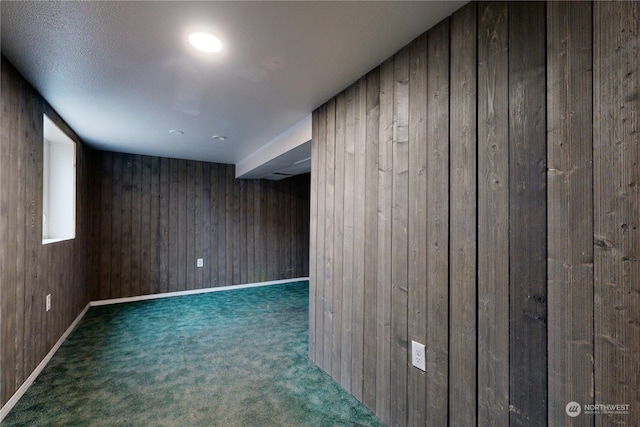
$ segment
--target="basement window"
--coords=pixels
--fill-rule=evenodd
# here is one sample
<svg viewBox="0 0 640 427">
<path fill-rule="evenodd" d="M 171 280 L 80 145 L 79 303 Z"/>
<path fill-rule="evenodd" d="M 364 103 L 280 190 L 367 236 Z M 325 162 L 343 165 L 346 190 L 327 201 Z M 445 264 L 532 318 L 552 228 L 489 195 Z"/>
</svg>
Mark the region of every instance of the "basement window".
<svg viewBox="0 0 640 427">
<path fill-rule="evenodd" d="M 76 238 L 75 237 L 76 207 L 76 144 L 52 121 L 44 114 L 43 169 L 43 206 L 42 229 L 42 245 Z"/>
</svg>

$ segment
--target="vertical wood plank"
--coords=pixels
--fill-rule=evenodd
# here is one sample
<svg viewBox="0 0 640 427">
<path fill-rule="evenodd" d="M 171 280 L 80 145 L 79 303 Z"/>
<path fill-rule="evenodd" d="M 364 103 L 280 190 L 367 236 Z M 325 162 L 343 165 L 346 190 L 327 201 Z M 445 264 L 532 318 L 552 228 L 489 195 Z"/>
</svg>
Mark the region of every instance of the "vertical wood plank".
<svg viewBox="0 0 640 427">
<path fill-rule="evenodd" d="M 1 82 L 2 96 L 0 100 L 2 106 L 1 115 L 3 125 L 0 128 L 2 140 L 0 147 L 0 177 L 2 184 L 0 188 L 0 235 L 3 243 L 0 247 L 0 322 L 0 405 L 4 405 L 15 391 L 15 342 L 12 338 L 15 334 L 15 324 L 16 318 L 12 313 L 16 303 L 15 298 L 17 279 L 17 274 L 15 261 L 11 254 L 15 252 L 14 238 L 13 234 L 16 229 L 14 206 L 18 184 L 18 177 L 14 170 L 16 165 L 16 141 L 20 132 L 18 116 L 20 98 L 19 91 L 13 88 L 16 79 L 9 73 L 6 60 L 2 56 L 2 65 Z"/>
<path fill-rule="evenodd" d="M 38 265 L 33 261 L 39 259 L 41 245 L 41 227 L 42 209 L 43 155 L 42 140 L 40 136 L 44 134 L 42 117 L 39 111 L 29 108 L 29 113 L 25 115 L 24 125 L 27 130 L 25 134 L 24 152 L 25 160 L 25 176 L 20 182 L 24 189 L 25 229 L 25 274 L 24 283 L 25 287 L 23 308 L 23 332 L 25 339 L 26 348 L 23 352 L 23 381 L 33 371 L 40 361 L 39 355 L 40 351 L 30 351 L 28 347 L 35 348 L 29 341 L 34 341 L 41 328 L 44 313 L 41 309 L 42 293 L 41 289 L 42 283 L 39 279 Z M 78 269 L 73 269 L 75 274 Z M 80 155 L 83 150 L 79 150 Z"/>
<path fill-rule="evenodd" d="M 257 280 L 255 276 L 255 252 L 256 248 L 255 241 L 254 207 L 255 196 L 254 196 L 255 180 L 247 181 L 246 196 L 246 226 L 247 230 L 246 241 L 247 258 L 246 260 L 247 268 L 246 266 L 247 281 L 254 284 Z"/>
<path fill-rule="evenodd" d="M 275 190 L 275 182 L 270 180 L 267 184 L 267 195 L 265 198 L 266 203 L 267 225 L 267 240 L 269 249 L 267 255 L 266 264 L 267 276 L 267 280 L 273 280 L 277 273 L 279 262 L 279 244 L 275 238 L 276 234 L 277 223 L 276 216 L 280 213 L 276 213 L 277 198 L 278 196 Z"/>
<path fill-rule="evenodd" d="M 185 186 L 184 191 L 186 196 L 184 212 L 185 234 L 184 238 L 185 244 L 185 256 L 184 261 L 185 275 L 185 279 L 181 286 L 181 289 L 191 290 L 195 288 L 196 258 L 196 245 L 195 238 L 197 226 L 196 217 L 196 201 L 197 187 L 195 181 L 195 162 L 188 159 L 185 163 L 186 174 L 185 172 Z"/>
<path fill-rule="evenodd" d="M 168 239 L 169 243 L 168 247 L 169 251 L 168 268 L 169 275 L 168 292 L 177 292 L 179 279 L 178 275 L 179 253 L 179 236 L 180 232 L 179 213 L 180 210 L 179 205 L 180 201 L 179 194 L 181 190 L 180 185 L 180 160 L 176 159 L 169 159 L 169 166 L 170 170 L 169 181 L 170 190 L 169 199 L 169 220 Z"/>
<path fill-rule="evenodd" d="M 90 196 L 86 196 L 89 200 L 89 215 L 90 215 L 88 227 L 89 231 L 88 242 L 88 258 L 89 262 L 88 283 L 88 298 L 90 302 L 99 299 L 100 287 L 101 239 L 100 241 L 101 229 L 101 206 L 102 196 L 101 192 L 102 188 L 100 171 L 102 166 L 99 155 L 95 150 L 89 151 L 90 163 L 90 183 L 86 192 L 90 192 Z M 39 207 L 42 211 L 42 200 Z M 39 217 L 43 216 L 41 212 L 37 216 Z M 42 163 L 42 152 L 40 155 Z M 38 194 L 41 194 L 39 189 Z"/>
<path fill-rule="evenodd" d="M 212 187 L 211 182 L 211 163 L 205 162 L 202 165 L 202 191 L 201 214 L 202 228 L 201 235 L 203 264 L 202 273 L 202 280 L 201 284 L 202 288 L 208 288 L 212 286 L 211 276 L 213 270 L 211 260 L 211 247 L 212 229 L 210 216 L 211 214 Z"/>
<path fill-rule="evenodd" d="M 226 286 L 234 284 L 233 267 L 233 247 L 237 243 L 233 241 L 233 223 L 234 219 L 233 214 L 233 200 L 234 195 L 233 182 L 234 173 L 233 172 L 233 165 L 225 165 L 224 169 L 225 173 L 225 212 L 226 222 L 225 226 L 226 234 L 225 239 L 227 244 L 225 252 L 225 259 L 226 267 L 225 267 L 227 274 L 224 279 Z"/>
<path fill-rule="evenodd" d="M 354 227 L 353 259 L 354 267 L 353 275 L 352 326 L 352 393 L 358 400 L 362 401 L 364 342 L 364 324 L 365 260 L 364 256 L 365 250 L 365 203 L 366 179 L 365 162 L 365 152 L 367 148 L 366 131 L 367 127 L 366 116 L 366 78 L 362 77 L 356 84 L 355 109 L 354 172 Z"/>
<path fill-rule="evenodd" d="M 121 237 L 119 249 L 121 253 L 120 266 L 121 274 L 119 296 L 130 297 L 131 293 L 132 280 L 131 276 L 132 258 L 132 187 L 133 173 L 132 169 L 133 159 L 133 155 L 129 154 L 122 154 L 122 181 L 121 194 L 122 202 L 119 220 L 121 228 Z"/>
<path fill-rule="evenodd" d="M 638 425 L 640 417 L 640 285 L 640 194 L 638 190 L 640 181 L 640 85 L 639 81 L 640 57 L 639 33 L 640 7 L 639 2 L 594 2 L 594 140 L 594 266 L 595 386 L 596 404 L 629 404 L 628 414 L 609 414 L 596 416 L 596 425 Z"/>
<path fill-rule="evenodd" d="M 343 257 L 342 314 L 340 383 L 350 393 L 352 389 L 352 326 L 353 313 L 352 309 L 353 293 L 354 251 L 354 189 L 355 177 L 354 173 L 355 163 L 355 86 L 351 85 L 346 91 L 345 119 L 344 174 L 344 210 L 343 214 L 344 226 Z"/>
<path fill-rule="evenodd" d="M 24 323 L 25 298 L 27 293 L 26 274 L 27 261 L 25 257 L 26 235 L 25 207 L 27 198 L 26 189 L 22 184 L 25 180 L 28 172 L 28 164 L 26 156 L 26 152 L 29 141 L 28 116 L 31 105 L 27 82 L 21 82 L 20 91 L 19 107 L 21 114 L 19 121 L 19 137 L 15 152 L 16 156 L 13 160 L 15 164 L 13 171 L 18 178 L 12 178 L 12 182 L 16 184 L 17 188 L 13 202 L 13 212 L 15 216 L 13 223 L 15 236 L 12 240 L 14 253 L 15 269 L 14 283 L 15 289 L 15 298 L 12 313 L 15 318 L 14 336 L 15 373 L 13 387 L 17 388 L 26 378 L 24 360 L 26 355 L 32 347 L 29 342 L 30 337 L 25 336 Z M 54 290 L 53 285 L 47 288 Z"/>
<path fill-rule="evenodd" d="M 216 261 L 218 265 L 218 271 L 217 286 L 223 286 L 227 285 L 227 270 L 226 255 L 227 235 L 226 231 L 228 227 L 227 222 L 228 198 L 226 180 L 226 165 L 219 165 L 218 170 L 218 192 L 219 196 L 217 218 L 218 222 L 217 226 L 218 244 L 216 255 Z"/>
<path fill-rule="evenodd" d="M 122 291 L 122 248 L 121 244 L 122 234 L 122 221 L 120 217 L 122 210 L 122 188 L 123 166 L 123 154 L 115 153 L 112 155 L 113 160 L 112 185 L 111 192 L 113 201 L 112 206 L 112 212 L 108 218 L 111 220 L 111 244 L 110 248 L 111 256 L 111 279 L 109 297 L 112 298 L 118 297 Z"/>
<path fill-rule="evenodd" d="M 100 242 L 111 242 L 112 212 L 112 199 L 113 171 L 112 167 L 113 161 L 113 154 L 104 152 L 100 157 L 101 193 Z M 98 295 L 99 299 L 108 299 L 110 296 L 111 270 L 111 262 L 112 260 L 110 246 L 104 247 L 106 245 L 101 244 L 100 255 L 100 282 Z"/>
<path fill-rule="evenodd" d="M 291 188 L 292 178 L 288 178 L 280 181 L 281 185 L 279 189 L 280 199 L 279 209 L 283 212 L 279 219 L 280 224 L 278 228 L 279 236 L 283 236 L 278 239 L 281 243 L 281 248 L 280 257 L 282 264 L 281 272 L 278 277 L 285 278 L 290 278 L 292 269 L 291 258 L 291 239 L 286 237 L 288 233 L 289 237 L 292 233 L 291 201 L 292 195 Z"/>
<path fill-rule="evenodd" d="M 240 283 L 248 283 L 248 268 L 247 264 L 248 258 L 248 246 L 247 248 L 248 233 L 247 219 L 248 213 L 247 208 L 248 182 L 245 180 L 240 180 L 239 185 L 240 183 L 240 255 L 239 259 L 240 267 Z M 286 240 L 283 235 L 282 241 Z M 283 209 L 288 210 L 288 206 Z"/>
<path fill-rule="evenodd" d="M 220 165 L 212 163 L 210 172 L 211 192 L 210 221 L 211 225 L 210 234 L 211 241 L 210 262 L 211 269 L 209 281 L 209 287 L 215 287 L 219 286 L 219 265 L 218 261 L 219 255 L 219 241 L 220 235 L 219 231 L 220 225 L 220 216 L 219 212 L 220 200 L 220 196 L 219 169 Z"/>
<path fill-rule="evenodd" d="M 145 260 L 142 256 L 142 194 L 148 192 L 141 188 L 143 171 L 142 168 L 143 156 L 137 155 L 133 155 L 131 161 L 132 161 L 131 204 L 131 259 L 130 286 L 129 291 L 131 296 L 136 296 L 141 294 L 141 263 Z"/>
<path fill-rule="evenodd" d="M 378 175 L 377 226 L 378 232 L 376 292 L 377 296 L 376 313 L 376 390 L 385 391 L 376 393 L 376 413 L 385 424 L 391 423 L 391 333 L 391 304 L 392 296 L 391 279 L 392 269 L 391 264 L 392 238 L 392 202 L 391 198 L 393 185 L 393 133 L 394 111 L 394 61 L 392 57 L 380 66 L 380 103 L 378 161 Z"/>
<path fill-rule="evenodd" d="M 226 259 L 226 268 L 225 285 L 230 285 L 235 284 L 234 280 L 233 261 L 233 248 L 236 243 L 233 239 L 233 227 L 234 219 L 233 215 L 234 209 L 234 187 L 233 183 L 234 177 L 234 169 L 233 165 L 225 165 L 225 182 L 226 186 L 225 191 L 226 203 L 225 207 L 226 215 L 226 223 L 225 228 L 226 234 L 225 238 L 226 246 L 222 249 Z"/>
<path fill-rule="evenodd" d="M 318 139 L 319 119 L 319 110 L 315 109 L 312 114 L 311 169 L 310 198 L 310 213 L 309 252 L 309 330 L 308 357 L 317 364 L 316 351 L 317 341 L 320 337 L 316 336 L 316 307 L 318 306 L 317 291 L 319 288 L 317 272 L 317 252 L 320 248 L 317 244 L 318 216 L 318 209 L 319 201 L 318 196 L 319 164 L 319 143 Z M 259 200 L 256 198 L 256 210 L 260 205 Z M 256 223 L 260 224 L 258 215 Z"/>
<path fill-rule="evenodd" d="M 547 316 L 546 248 L 546 138 L 545 55 L 545 3 L 514 3 L 509 4 L 509 184 L 509 224 L 510 241 L 509 252 L 510 274 L 510 418 L 513 425 L 544 425 L 547 420 Z M 520 386 L 527 383 L 526 389 Z"/>
<path fill-rule="evenodd" d="M 309 271 L 309 263 L 308 263 L 310 251 L 310 236 L 308 232 L 309 230 L 310 206 L 310 184 L 311 178 L 308 173 L 305 177 L 305 195 L 303 198 L 302 203 L 303 204 L 302 221 L 303 230 L 307 230 L 302 233 L 303 239 L 302 243 L 303 249 L 302 261 L 304 264 L 303 270 L 305 271 L 304 275 L 308 277 Z"/>
<path fill-rule="evenodd" d="M 178 170 L 177 183 L 176 183 L 178 191 L 177 198 L 177 229 L 173 229 L 177 231 L 177 259 L 176 263 L 177 277 L 175 290 L 185 289 L 187 281 L 187 253 L 188 237 L 187 224 L 188 220 L 187 211 L 188 213 L 187 199 L 193 199 L 188 197 L 189 187 L 187 184 L 187 161 L 180 159 L 177 163 Z"/>
<path fill-rule="evenodd" d="M 317 242 L 318 250 L 316 254 L 316 269 L 317 287 L 316 313 L 315 326 L 316 330 L 315 334 L 317 339 L 316 348 L 315 361 L 322 369 L 326 371 L 324 355 L 325 344 L 324 337 L 325 306 L 327 305 L 326 298 L 326 289 L 327 285 L 325 271 L 326 267 L 325 262 L 326 255 L 325 250 L 326 241 L 325 230 L 327 213 L 326 182 L 326 171 L 327 135 L 326 133 L 327 123 L 326 115 L 327 111 L 326 105 L 319 109 L 318 114 L 318 131 L 317 135 L 318 149 L 317 153 L 318 157 L 318 185 L 317 192 L 318 202 L 317 225 Z"/>
<path fill-rule="evenodd" d="M 150 285 L 150 294 L 159 293 L 161 277 L 160 279 L 160 269 L 159 264 L 160 250 L 159 245 L 160 241 L 159 237 L 161 232 L 160 225 L 160 208 L 161 204 L 160 199 L 161 195 L 160 178 L 160 158 L 156 157 L 151 157 L 151 168 L 150 172 L 151 178 L 150 224 L 151 226 L 149 233 L 150 247 L 149 251 Z"/>
<path fill-rule="evenodd" d="M 444 20 L 429 32 L 428 44 L 427 117 L 427 147 L 428 155 L 426 171 L 427 175 L 427 204 L 426 219 L 427 267 L 426 272 L 427 294 L 427 323 L 429 327 L 426 344 L 426 366 L 429 377 L 427 383 L 427 402 L 426 415 L 427 425 L 443 425 L 447 423 L 448 371 L 449 346 L 448 335 L 449 312 L 448 308 L 449 294 L 448 262 L 449 244 L 448 220 L 449 214 L 449 20 Z"/>
<path fill-rule="evenodd" d="M 478 5 L 478 221 L 478 315 L 478 425 L 509 425 L 509 313 L 508 309 L 509 267 L 507 254 L 509 250 L 508 205 L 509 172 L 508 163 L 508 76 L 507 2 L 483 2 Z"/>
<path fill-rule="evenodd" d="M 232 230 L 233 236 L 231 241 L 232 245 L 231 251 L 232 257 L 232 263 L 231 263 L 233 271 L 232 278 L 232 284 L 237 284 L 241 283 L 240 267 L 241 245 L 241 216 L 240 212 L 241 196 L 241 186 L 233 182 L 233 176 L 232 179 L 232 210 Z"/>
<path fill-rule="evenodd" d="M 391 330 L 391 424 L 400 426 L 407 425 L 407 380 L 408 358 L 407 292 L 408 234 L 408 167 L 409 163 L 408 150 L 409 100 L 409 48 L 405 47 L 394 56 L 394 96 L 393 101 L 394 109 L 392 167 L 393 171 L 392 185 L 391 234 L 391 281 L 392 285 Z"/>
<path fill-rule="evenodd" d="M 151 204 L 151 223 L 152 227 L 150 236 L 151 242 L 150 256 L 149 260 L 153 262 L 151 269 L 151 293 L 158 293 L 160 288 L 160 284 L 162 280 L 161 275 L 161 270 L 159 263 L 161 250 L 160 246 L 161 224 L 161 184 L 160 171 L 161 163 L 160 158 L 153 157 L 151 163 L 151 191 L 152 195 Z"/>
<path fill-rule="evenodd" d="M 148 156 L 141 156 L 140 199 L 140 221 L 141 221 L 139 233 L 140 243 L 140 281 L 139 294 L 146 295 L 152 293 L 152 281 L 154 280 L 155 258 L 151 253 L 151 236 L 155 235 L 155 228 L 153 222 L 155 213 L 154 204 L 155 199 L 154 192 L 158 190 L 152 187 L 152 157 Z"/>
<path fill-rule="evenodd" d="M 344 184 L 345 170 L 345 142 L 346 120 L 346 96 L 343 91 L 336 97 L 335 104 L 335 154 L 334 158 L 335 172 L 334 213 L 334 223 L 332 240 L 334 245 L 333 280 L 334 286 L 332 303 L 333 309 L 333 323 L 331 352 L 332 356 L 332 377 L 339 383 L 341 379 L 342 326 L 343 301 L 342 303 L 344 280 L 343 264 L 344 242 L 344 200 L 345 188 Z"/>
<path fill-rule="evenodd" d="M 200 162 L 195 162 L 193 166 L 194 182 L 193 180 L 194 192 L 194 258 L 191 262 L 192 268 L 196 263 L 198 258 L 203 258 L 203 267 L 196 267 L 194 274 L 195 276 L 193 288 L 198 289 L 203 288 L 204 256 L 204 246 L 203 241 L 205 237 L 204 233 L 203 212 L 205 211 L 204 204 L 205 204 L 203 190 L 203 165 L 206 163 Z"/>
<path fill-rule="evenodd" d="M 593 352 L 593 181 L 592 40 L 592 4 L 585 2 L 552 2 L 547 5 L 547 205 L 548 283 L 548 330 L 549 366 L 548 370 L 549 424 L 594 425 L 594 415 L 583 414 L 578 418 L 568 419 L 565 410 L 568 401 L 576 401 L 582 405 L 594 403 Z"/>
<path fill-rule="evenodd" d="M 410 44 L 409 120 L 409 168 L 408 189 L 409 193 L 408 232 L 408 339 L 424 344 L 427 340 L 427 321 L 426 316 L 427 294 L 425 281 L 427 260 L 426 255 L 426 225 L 427 173 L 427 46 L 428 37 L 425 33 Z M 408 392 L 411 397 L 408 401 L 408 425 L 425 425 L 426 391 L 427 376 L 425 372 L 410 366 L 408 370 Z"/>
<path fill-rule="evenodd" d="M 261 233 L 263 241 L 263 244 L 266 249 L 263 254 L 261 261 L 262 261 L 262 280 L 268 280 L 270 272 L 269 256 L 269 252 L 271 252 L 270 239 L 270 232 L 268 195 L 270 192 L 269 186 L 267 181 L 263 181 L 261 189 L 260 200 L 261 207 L 260 214 L 260 219 L 262 231 Z"/>
<path fill-rule="evenodd" d="M 377 320 L 376 312 L 377 300 L 377 265 L 378 231 L 377 227 L 378 181 L 378 146 L 380 103 L 380 75 L 378 67 L 367 75 L 366 123 L 365 178 L 366 186 L 365 190 L 364 221 L 365 248 L 364 257 L 364 281 L 365 285 L 364 302 L 364 334 L 363 343 L 364 349 L 363 372 L 363 395 L 362 402 L 375 412 L 376 404 L 376 394 L 384 391 L 378 390 L 376 386 L 377 344 L 376 340 Z"/>
<path fill-rule="evenodd" d="M 159 215 L 158 246 L 158 292 L 168 292 L 170 287 L 170 255 L 172 252 L 170 249 L 170 217 L 171 205 L 170 201 L 171 195 L 170 175 L 171 171 L 171 161 L 167 158 L 161 158 L 159 165 L 160 176 L 159 183 Z"/>
<path fill-rule="evenodd" d="M 334 241 L 330 236 L 334 235 L 335 186 L 334 184 L 335 172 L 336 128 L 335 98 L 328 101 L 326 111 L 321 112 L 321 118 L 327 122 L 321 129 L 326 131 L 326 136 L 320 139 L 324 142 L 325 158 L 325 171 L 324 178 L 325 182 L 324 225 L 323 233 L 325 237 L 324 252 L 324 274 L 323 281 L 324 318 L 323 335 L 324 346 L 323 353 L 323 369 L 330 374 L 333 374 L 332 359 L 333 321 L 334 308 L 333 303 L 333 294 L 335 286 L 333 277 L 334 249 Z"/>
<path fill-rule="evenodd" d="M 476 233 L 477 227 L 476 223 L 477 141 L 476 112 L 477 64 L 476 50 L 477 46 L 477 3 L 472 3 L 453 14 L 451 20 L 451 47 L 450 150 L 450 246 L 449 284 L 450 288 L 449 344 L 450 348 L 449 389 L 449 425 L 476 425 L 477 396 L 476 381 L 477 377 L 476 364 L 477 357 L 476 348 L 477 336 L 476 313 L 477 308 L 476 291 Z"/>
</svg>

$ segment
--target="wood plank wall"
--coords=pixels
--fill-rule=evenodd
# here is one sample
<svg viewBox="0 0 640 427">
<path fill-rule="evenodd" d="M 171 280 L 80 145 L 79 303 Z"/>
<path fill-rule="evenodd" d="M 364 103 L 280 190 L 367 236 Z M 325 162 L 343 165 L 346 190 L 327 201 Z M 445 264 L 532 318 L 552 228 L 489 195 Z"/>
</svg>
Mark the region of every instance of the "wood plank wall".
<svg viewBox="0 0 640 427">
<path fill-rule="evenodd" d="M 639 126 L 640 4 L 636 2 L 472 2 L 415 40 L 314 112 L 310 273 L 310 358 L 389 425 L 640 425 L 640 258 Z M 568 416 L 564 408 L 571 400 L 582 404 L 628 404 L 628 413 Z M 410 366 L 411 340 L 426 343 L 427 373 Z"/>
<path fill-rule="evenodd" d="M 2 110 L 0 160 L 0 407 L 4 405 L 24 382 L 90 300 L 104 299 L 307 276 L 309 255 L 309 175 L 277 181 L 235 180 L 233 166 L 126 154 L 98 152 L 87 148 L 38 93 L 2 55 L 1 76 Z M 77 213 L 76 238 L 70 241 L 41 245 L 43 112 L 56 122 L 77 144 Z M 52 293 L 52 310 L 45 312 L 45 297 Z M 204 267 L 196 268 L 196 258 L 204 258 Z"/>
<path fill-rule="evenodd" d="M 309 196 L 309 174 L 277 181 L 235 179 L 233 165 L 228 165 L 118 153 L 96 152 L 95 170 L 100 184 L 93 189 L 93 198 L 100 201 L 93 213 L 90 294 L 92 300 L 126 297 L 308 276 Z M 196 265 L 197 258 L 203 258 L 204 266 L 199 269 Z"/>
<path fill-rule="evenodd" d="M 0 154 L 0 407 L 6 403 L 33 371 L 89 301 L 88 288 L 88 240 L 91 178 L 90 173 L 93 153 L 79 142 L 78 138 L 45 101 L 19 74 L 2 55 L 1 72 L 1 104 L 2 108 Z M 43 113 L 47 115 L 77 143 L 77 210 L 76 239 L 42 246 L 42 172 L 43 150 Z M 46 313 L 44 300 L 49 292 L 52 296 L 52 309 Z"/>
</svg>

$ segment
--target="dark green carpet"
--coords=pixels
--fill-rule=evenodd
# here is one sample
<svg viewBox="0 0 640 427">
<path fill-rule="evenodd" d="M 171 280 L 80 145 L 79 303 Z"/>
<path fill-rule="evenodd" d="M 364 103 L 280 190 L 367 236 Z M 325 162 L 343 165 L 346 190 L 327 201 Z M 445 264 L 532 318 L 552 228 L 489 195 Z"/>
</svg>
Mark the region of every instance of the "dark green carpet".
<svg viewBox="0 0 640 427">
<path fill-rule="evenodd" d="M 307 281 L 295 283 L 195 295 L 91 308 L 32 386 L 3 422 L 2 426 L 325 426 L 377 426 L 383 424 L 307 359 L 308 322 L 308 285 Z"/>
</svg>

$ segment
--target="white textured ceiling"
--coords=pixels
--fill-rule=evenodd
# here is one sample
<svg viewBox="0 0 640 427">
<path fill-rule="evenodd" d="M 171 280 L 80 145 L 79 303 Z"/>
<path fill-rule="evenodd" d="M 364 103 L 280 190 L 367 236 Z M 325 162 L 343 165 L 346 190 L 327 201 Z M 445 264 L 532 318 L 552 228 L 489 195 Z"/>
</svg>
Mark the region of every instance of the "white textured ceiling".
<svg viewBox="0 0 640 427">
<path fill-rule="evenodd" d="M 249 157 L 305 118 L 317 107 L 466 2 L 401 1 L 287 1 L 143 2 L 1 1 L 1 51 L 89 145 L 105 150 L 236 164 Z M 192 30 L 208 30 L 224 42 L 224 52 L 212 55 L 198 53 L 186 43 L 186 38 Z M 184 131 L 182 136 L 169 135 L 170 128 Z M 229 137 L 223 142 L 212 140 L 214 134 Z"/>
</svg>

